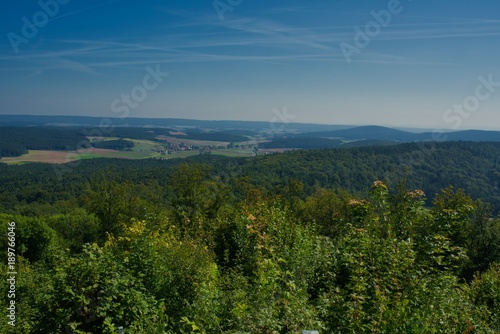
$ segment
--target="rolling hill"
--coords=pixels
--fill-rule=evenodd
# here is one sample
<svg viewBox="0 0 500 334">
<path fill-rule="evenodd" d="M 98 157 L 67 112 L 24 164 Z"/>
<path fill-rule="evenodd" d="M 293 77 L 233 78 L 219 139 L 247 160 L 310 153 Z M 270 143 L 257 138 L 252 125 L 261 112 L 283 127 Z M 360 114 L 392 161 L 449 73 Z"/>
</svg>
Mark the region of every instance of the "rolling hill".
<svg viewBox="0 0 500 334">
<path fill-rule="evenodd" d="M 388 127 L 376 126 L 361 126 L 352 128 L 330 131 L 325 131 L 299 134 L 298 137 L 319 138 L 332 138 L 348 140 L 373 140 L 390 141 L 403 143 L 407 142 L 426 141 L 485 141 L 500 142 L 500 131 L 467 130 L 451 132 L 430 132 L 416 133 L 394 129 Z"/>
</svg>

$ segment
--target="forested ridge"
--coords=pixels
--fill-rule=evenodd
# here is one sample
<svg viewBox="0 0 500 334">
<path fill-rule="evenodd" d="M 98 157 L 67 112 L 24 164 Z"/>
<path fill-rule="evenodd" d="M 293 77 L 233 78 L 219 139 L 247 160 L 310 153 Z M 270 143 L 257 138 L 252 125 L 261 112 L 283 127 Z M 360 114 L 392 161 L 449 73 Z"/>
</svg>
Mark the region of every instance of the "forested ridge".
<svg viewBox="0 0 500 334">
<path fill-rule="evenodd" d="M 321 187 L 332 189 L 345 189 L 355 194 L 362 194 L 366 192 L 366 185 L 375 180 L 383 180 L 391 186 L 406 178 L 410 187 L 424 190 L 430 199 L 442 189 L 452 185 L 456 188 L 463 188 L 472 198 L 481 199 L 491 204 L 496 212 L 500 209 L 500 143 L 445 142 L 437 143 L 404 144 L 381 147 L 368 147 L 345 149 L 323 149 L 291 152 L 246 158 L 232 158 L 213 155 L 201 155 L 182 160 L 178 159 L 164 160 L 149 159 L 145 160 L 119 160 L 99 159 L 79 161 L 65 165 L 28 164 L 17 166 L 9 166 L 0 163 L 0 202 L 6 211 L 26 203 L 32 205 L 47 203 L 53 205 L 57 201 L 77 197 L 83 190 L 83 186 L 96 172 L 113 166 L 120 177 L 139 183 L 156 182 L 166 185 L 174 167 L 186 160 L 206 164 L 210 174 L 232 187 L 243 178 L 247 178 L 250 184 L 269 194 L 281 193 L 290 180 L 299 180 L 303 185 L 303 197 L 310 195 Z M 41 192 L 51 195 L 36 195 Z"/>
<path fill-rule="evenodd" d="M 263 149 L 270 148 L 297 148 L 301 149 L 320 148 L 336 148 L 341 146 L 343 143 L 339 140 L 335 140 L 323 138 L 278 138 L 272 140 L 268 142 L 261 143 L 258 147 Z"/>
<path fill-rule="evenodd" d="M 500 143 L 447 142 L 362 148 L 299 151 L 248 158 L 232 158 L 204 155 L 182 160 L 87 160 L 65 165 L 31 164 L 12 166 L 0 164 L 0 224 L 5 232 L 9 222 L 15 222 L 18 275 L 16 301 L 18 321 L 14 332 L 3 320 L 1 333 L 116 333 L 118 326 L 124 326 L 126 333 L 297 333 L 302 329 L 316 329 L 323 333 L 499 333 L 500 325 L 500 221 L 497 215 L 499 204 Z M 8 291 L 6 269 L 2 273 L 2 290 Z M 7 309 L 7 295 L 1 294 L 2 309 Z M 0 240 L 1 247 L 7 248 L 6 232 Z"/>
</svg>

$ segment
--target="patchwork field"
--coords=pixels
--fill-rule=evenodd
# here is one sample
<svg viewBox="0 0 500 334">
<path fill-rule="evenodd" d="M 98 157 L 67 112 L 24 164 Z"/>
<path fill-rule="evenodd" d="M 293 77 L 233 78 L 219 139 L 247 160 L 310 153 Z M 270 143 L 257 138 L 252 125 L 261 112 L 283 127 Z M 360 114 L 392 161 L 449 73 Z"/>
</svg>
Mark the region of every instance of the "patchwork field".
<svg viewBox="0 0 500 334">
<path fill-rule="evenodd" d="M 59 151 L 48 151 L 42 150 L 38 151 L 34 150 L 30 150 L 29 153 L 23 155 L 18 157 L 1 157 L 0 162 L 8 164 L 18 164 L 30 162 L 60 163 L 64 163 L 69 162 L 74 160 L 68 160 L 68 156 L 69 156 L 71 152 Z"/>
<path fill-rule="evenodd" d="M 129 151 L 122 151 L 98 148 L 84 149 L 77 151 L 30 150 L 28 153 L 18 157 L 5 157 L 0 159 L 0 163 L 13 164 L 20 164 L 34 162 L 61 164 L 83 159 L 110 158 L 133 159 L 143 159 L 152 158 L 165 159 L 184 158 L 199 154 L 198 150 L 188 151 L 174 151 L 168 154 L 162 154 L 161 151 L 165 149 L 161 143 L 147 140 L 131 139 L 125 139 L 134 142 L 134 147 Z M 249 148 L 242 149 L 240 148 L 233 148 L 231 149 L 218 149 L 211 150 L 212 154 L 235 157 L 254 156 L 253 149 Z M 171 137 L 163 138 L 174 144 L 179 144 L 182 142 L 186 145 L 200 146 L 204 145 L 219 146 L 224 146 L 228 143 L 196 140 L 183 140 Z M 115 140 L 120 138 L 109 137 L 102 140 Z M 92 141 L 96 138 L 88 138 Z"/>
</svg>

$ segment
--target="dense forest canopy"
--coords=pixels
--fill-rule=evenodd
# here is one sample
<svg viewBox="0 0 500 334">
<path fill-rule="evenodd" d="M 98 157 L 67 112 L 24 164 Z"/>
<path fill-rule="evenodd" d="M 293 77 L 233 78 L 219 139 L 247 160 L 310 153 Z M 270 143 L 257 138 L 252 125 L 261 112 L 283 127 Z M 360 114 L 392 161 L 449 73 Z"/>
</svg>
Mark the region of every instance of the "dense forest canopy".
<svg viewBox="0 0 500 334">
<path fill-rule="evenodd" d="M 242 178 L 248 178 L 250 184 L 268 193 L 277 193 L 294 178 L 304 184 L 303 197 L 311 194 L 319 187 L 331 189 L 346 189 L 355 194 L 362 194 L 373 180 L 383 180 L 391 186 L 406 178 L 410 187 L 424 190 L 430 200 L 442 189 L 451 185 L 465 190 L 467 194 L 476 199 L 481 199 L 491 204 L 496 212 L 500 209 L 500 143 L 445 142 L 441 143 L 419 143 L 346 149 L 307 150 L 259 156 L 252 158 L 231 158 L 212 155 L 198 155 L 186 160 L 207 164 L 212 176 L 221 179 L 224 183 L 232 185 Z M 10 210 L 21 202 L 48 204 L 54 205 L 57 201 L 75 197 L 82 191 L 83 184 L 87 181 L 98 171 L 113 165 L 121 178 L 144 183 L 150 182 L 167 183 L 174 167 L 184 161 L 179 159 L 167 160 L 148 159 L 144 160 L 122 160 L 94 159 L 79 161 L 64 165 L 29 164 L 17 166 L 0 165 L 0 202 L 4 208 Z M 32 195 L 46 191 L 50 196 L 38 196 Z"/>
<path fill-rule="evenodd" d="M 0 127 L 0 157 L 18 156 L 27 152 L 27 150 L 69 150 L 77 145 L 80 141 L 86 141 L 86 137 L 81 133 L 73 129 L 57 128 L 47 128 L 7 127 Z"/>
<path fill-rule="evenodd" d="M 265 148 L 263 149 L 272 148 L 296 148 L 300 149 L 321 148 L 337 148 L 343 143 L 339 140 L 335 140 L 323 138 L 277 138 L 267 142 L 259 144 L 259 148 Z"/>
<path fill-rule="evenodd" d="M 500 143 L 447 142 L 344 149 L 305 150 L 246 158 L 231 158 L 202 154 L 188 159 L 144 160 L 95 159 L 60 165 L 38 164 L 0 165 L 0 225 L 5 232 L 9 222 L 15 222 L 18 275 L 16 304 L 18 317 L 15 333 L 116 333 L 119 325 L 129 333 L 296 333 L 303 329 L 316 329 L 323 333 L 496 333 L 500 331 L 500 268 L 499 171 Z M 8 290 L 7 270 L 2 271 L 2 290 Z M 5 321 L 0 324 L 0 333 L 12 333 Z M 6 293 L 1 296 L 2 309 L 9 303 Z M 8 241 L 4 234 L 0 243 L 5 250 Z"/>
<path fill-rule="evenodd" d="M 96 141 L 92 142 L 92 146 L 98 148 L 106 149 L 121 150 L 132 149 L 130 148 L 134 147 L 134 143 L 128 140 L 119 139 L 117 140 L 110 140 Z"/>
</svg>

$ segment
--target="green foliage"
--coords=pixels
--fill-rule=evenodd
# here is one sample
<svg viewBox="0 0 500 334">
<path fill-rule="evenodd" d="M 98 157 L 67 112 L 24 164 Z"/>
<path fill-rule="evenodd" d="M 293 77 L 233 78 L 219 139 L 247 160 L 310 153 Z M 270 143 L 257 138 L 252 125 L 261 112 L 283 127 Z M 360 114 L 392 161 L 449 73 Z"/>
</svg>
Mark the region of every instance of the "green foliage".
<svg viewBox="0 0 500 334">
<path fill-rule="evenodd" d="M 43 301 L 47 292 L 46 288 L 50 286 L 52 277 L 48 274 L 46 269 L 38 265 L 30 264 L 27 260 L 18 255 L 16 263 L 16 268 L 17 272 L 16 279 L 15 304 L 16 308 L 16 326 L 12 327 L 7 324 L 7 316 L 0 323 L 0 333 L 21 333 L 23 334 L 36 333 L 38 327 L 44 320 L 43 310 L 46 306 Z M 7 291 L 9 291 L 9 282 L 6 280 L 11 277 L 7 273 L 10 271 L 3 261 L 0 279 L 0 288 L 2 292 L 0 296 L 0 303 L 2 310 L 6 310 L 11 300 L 7 298 Z"/>
<path fill-rule="evenodd" d="M 102 240 L 105 240 L 108 234 L 117 235 L 122 231 L 123 226 L 127 225 L 131 218 L 143 218 L 148 210 L 153 213 L 155 203 L 151 191 L 147 189 L 144 185 L 135 185 L 129 181 L 122 181 L 118 179 L 117 175 L 110 170 L 98 174 L 88 185 L 86 192 L 83 197 L 84 206 L 99 219 L 99 232 Z"/>
<path fill-rule="evenodd" d="M 15 229 L 16 237 L 16 250 L 17 254 L 32 262 L 50 262 L 59 246 L 59 238 L 55 231 L 49 227 L 44 219 L 40 218 L 30 218 L 18 216 L 6 215 L 0 215 L 0 227 L 3 231 L 7 231 L 8 222 L 12 221 L 16 223 Z M 7 249 L 7 236 L 6 232 L 0 237 L 0 246 L 3 249 Z"/>
<path fill-rule="evenodd" d="M 494 263 L 500 263 L 500 219 L 495 219 L 491 218 L 491 209 L 487 204 L 479 202 L 471 220 L 469 229 L 470 233 L 467 240 L 468 242 L 468 247 L 467 254 L 469 258 L 469 261 L 464 269 L 462 274 L 466 279 L 470 280 L 475 272 L 484 272 Z"/>
<path fill-rule="evenodd" d="M 476 208 L 476 205 L 470 197 L 466 195 L 463 189 L 459 189 L 456 193 L 451 186 L 441 191 L 442 192 L 433 200 L 433 207 L 432 211 L 435 221 L 432 226 L 437 233 L 444 235 L 450 238 L 455 246 L 463 246 L 467 244 L 469 233 L 468 228 L 469 222 Z"/>
<path fill-rule="evenodd" d="M 48 225 L 58 234 L 61 239 L 61 246 L 69 249 L 72 253 L 76 253 L 80 252 L 85 244 L 93 242 L 99 238 L 99 223 L 95 216 L 88 214 L 84 209 L 78 209 L 68 214 L 60 214 L 48 217 L 46 220 Z"/>
<path fill-rule="evenodd" d="M 310 228 L 296 224 L 288 211 L 277 207 L 270 207 L 263 203 L 259 203 L 255 207 L 247 208 L 244 216 L 240 216 L 237 221 L 244 224 L 246 230 L 234 235 L 235 243 L 241 245 L 243 240 L 252 240 L 253 246 L 239 249 L 240 254 L 253 251 L 254 255 L 244 255 L 239 258 L 252 260 L 251 265 L 240 263 L 227 276 L 231 281 L 223 286 L 225 298 L 226 318 L 231 326 L 226 329 L 230 332 L 267 333 L 295 333 L 300 329 L 321 326 L 321 323 L 317 320 L 315 308 L 309 302 L 309 291 L 315 289 L 314 284 L 318 284 L 315 268 L 320 267 L 321 261 L 316 258 L 320 251 L 314 242 L 322 238 L 316 236 Z M 250 267 L 254 268 L 254 272 L 250 274 L 245 270 Z"/>
<path fill-rule="evenodd" d="M 102 173 L 96 161 L 91 180 L 77 178 L 31 196 L 31 191 L 17 201 L 5 194 L 10 210 L 26 210 L 28 198 L 35 205 L 31 216 L 56 203 L 53 210 L 34 217 L 0 214 L 0 226 L 6 230 L 6 221 L 16 221 L 19 301 L 19 332 L 117 333 L 117 326 L 124 326 L 126 333 L 297 333 L 304 329 L 316 329 L 323 333 L 495 333 L 499 331 L 500 288 L 500 220 L 492 218 L 492 209 L 485 203 L 473 200 L 461 190 L 446 188 L 437 195 L 428 208 L 423 190 L 409 190 L 410 182 L 402 183 L 393 190 L 385 181 L 366 182 L 364 195 L 312 185 L 312 195 L 308 196 L 307 172 L 299 169 L 276 180 L 270 177 L 268 190 L 254 185 L 261 180 L 236 173 L 222 176 L 200 164 L 173 164 L 171 168 L 108 170 Z M 259 158 L 265 165 L 255 166 L 269 172 L 275 165 L 267 158 Z M 213 159 L 213 169 L 220 173 L 224 160 Z M 2 271 L 0 287 L 7 290 L 6 276 Z M 34 179 L 27 172 L 29 185 L 36 189 Z M 2 294 L 0 307 L 5 308 L 8 299 Z M 233 171 L 247 168 L 234 164 Z M 1 237 L 0 244 L 4 249 L 6 238 Z M 76 195 L 85 189 L 78 202 Z"/>
<path fill-rule="evenodd" d="M 207 228 L 203 225 L 206 220 L 215 218 L 218 212 L 225 203 L 229 196 L 229 190 L 223 183 L 210 179 L 206 166 L 198 165 L 181 164 L 173 173 L 170 184 L 173 194 L 173 198 L 170 202 L 174 209 L 174 218 L 179 225 L 183 234 L 193 237 L 201 237 Z"/>
<path fill-rule="evenodd" d="M 96 333 L 116 333 L 119 325 L 124 326 L 132 332 L 154 332 L 157 328 L 157 323 L 161 317 L 161 309 L 153 297 L 148 294 L 145 289 L 134 275 L 117 261 L 109 251 L 101 248 L 94 243 L 85 247 L 82 254 L 76 257 L 66 259 L 52 272 L 51 287 L 45 287 L 46 294 L 41 302 L 46 305 L 42 310 L 43 321 L 39 323 L 37 330 L 49 332 Z"/>
<path fill-rule="evenodd" d="M 171 320 L 169 324 L 175 333 L 182 328 L 180 325 L 182 317 L 187 315 L 193 307 L 192 305 L 202 292 L 207 290 L 207 285 L 212 287 L 211 278 L 216 279 L 217 274 L 211 256 L 205 247 L 197 244 L 190 240 L 181 240 L 176 236 L 178 227 L 172 225 L 168 231 L 162 232 L 147 229 L 145 221 L 136 221 L 125 230 L 122 236 L 110 239 L 106 245 L 116 256 L 120 263 L 124 263 L 134 277 L 138 278 L 148 292 L 164 305 L 165 311 Z"/>
<path fill-rule="evenodd" d="M 339 238 L 336 251 L 337 259 L 335 264 L 336 282 L 321 297 L 322 316 L 330 333 L 362 333 L 366 332 L 385 333 L 437 333 L 464 332 L 472 322 L 470 319 L 471 309 L 466 305 L 459 307 L 464 297 L 456 290 L 457 278 L 450 274 L 449 257 L 457 256 L 445 237 L 440 235 L 434 235 L 430 243 L 432 251 L 428 252 L 425 257 L 418 256 L 419 248 L 412 238 L 413 228 L 405 216 L 414 217 L 424 212 L 418 209 L 424 203 L 418 198 L 422 195 L 419 191 L 396 194 L 395 198 L 406 199 L 406 201 L 390 201 L 387 187 L 382 182 L 375 182 L 371 191 L 372 202 L 367 208 L 370 212 L 371 219 L 360 228 L 350 224 L 347 233 Z M 415 222 L 422 222 L 417 218 Z"/>
<path fill-rule="evenodd" d="M 440 192 L 436 197 L 429 213 L 422 218 L 417 226 L 415 238 L 419 252 L 420 259 L 427 262 L 432 268 L 440 270 L 452 270 L 456 273 L 460 273 L 464 276 L 470 278 L 472 272 L 477 269 L 480 262 L 477 258 L 471 262 L 471 257 L 481 248 L 476 248 L 477 244 L 486 241 L 484 233 L 477 233 L 484 230 L 482 220 L 479 207 L 481 203 L 475 202 L 460 189 L 455 192 L 451 186 Z M 483 262 L 483 270 L 487 268 L 490 262 Z M 488 250 L 494 249 L 487 246 Z"/>
<path fill-rule="evenodd" d="M 318 226 L 320 233 L 334 239 L 346 233 L 347 229 L 347 224 L 350 223 L 360 227 L 364 225 L 368 215 L 370 205 L 366 200 L 354 198 L 344 191 L 337 191 L 320 188 L 302 203 L 298 205 L 298 214 L 301 219 L 306 222 L 314 222 Z"/>
<path fill-rule="evenodd" d="M 485 332 L 492 333 L 499 333 L 500 331 L 500 264 L 491 265 L 491 268 L 482 274 L 477 274 L 471 284 L 465 288 L 465 292 L 470 299 L 470 302 L 477 306 L 478 317 L 483 321 L 483 325 L 485 328 Z"/>
</svg>

